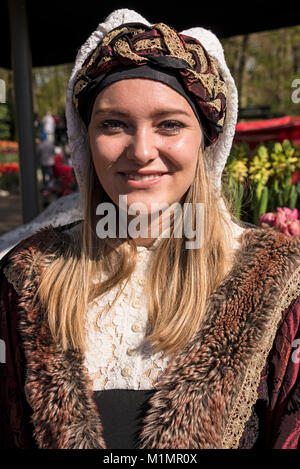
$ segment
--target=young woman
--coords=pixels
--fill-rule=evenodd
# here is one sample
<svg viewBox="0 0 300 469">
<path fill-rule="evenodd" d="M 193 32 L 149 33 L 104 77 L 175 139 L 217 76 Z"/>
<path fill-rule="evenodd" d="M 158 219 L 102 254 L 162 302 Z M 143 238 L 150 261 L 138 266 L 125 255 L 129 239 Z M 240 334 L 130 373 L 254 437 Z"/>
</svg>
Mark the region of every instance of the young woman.
<svg viewBox="0 0 300 469">
<path fill-rule="evenodd" d="M 180 34 L 163 22 L 152 26 L 138 14 L 129 10 L 118 10 L 110 15 L 89 38 L 78 53 L 67 92 L 67 122 L 72 161 L 82 195 L 84 218 L 70 225 L 43 228 L 16 246 L 1 262 L 1 308 L 0 337 L 5 348 L 1 365 L 0 396 L 1 447 L 37 448 L 151 448 L 155 449 L 256 448 L 299 448 L 299 392 L 300 240 L 296 237 L 288 237 L 271 229 L 261 229 L 241 223 L 232 216 L 221 185 L 221 176 L 233 139 L 237 115 L 237 91 L 224 59 L 221 44 L 210 31 L 197 27 Z"/>
</svg>

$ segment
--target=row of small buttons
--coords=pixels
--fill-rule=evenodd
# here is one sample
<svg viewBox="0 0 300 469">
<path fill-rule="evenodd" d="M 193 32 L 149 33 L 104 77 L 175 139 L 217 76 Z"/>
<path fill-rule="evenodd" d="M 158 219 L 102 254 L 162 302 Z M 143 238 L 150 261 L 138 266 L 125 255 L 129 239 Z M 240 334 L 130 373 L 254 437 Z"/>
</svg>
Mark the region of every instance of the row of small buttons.
<svg viewBox="0 0 300 469">
<path fill-rule="evenodd" d="M 127 367 L 121 370 L 121 375 L 124 377 L 130 376 L 131 374 L 131 369 Z M 129 349 L 131 348 L 127 349 L 127 353 L 129 356 L 133 356 L 136 355 L 136 349 Z"/>
<path fill-rule="evenodd" d="M 133 332 L 136 332 L 137 333 L 142 331 L 142 327 L 140 323 L 137 322 L 133 324 L 131 328 Z"/>
<path fill-rule="evenodd" d="M 131 330 L 136 333 L 138 333 L 142 332 L 142 327 L 141 323 L 137 322 L 136 322 L 131 326 Z M 131 369 L 128 367 L 126 367 L 121 370 L 121 374 L 123 377 L 127 377 L 131 375 Z M 137 298 L 132 302 L 132 306 L 135 308 L 140 308 L 141 304 L 140 300 L 141 299 Z M 131 356 L 135 356 L 137 352 L 136 349 L 132 348 L 128 348 L 127 351 L 127 355 Z M 140 278 L 139 277 L 138 282 L 141 286 L 145 285 L 145 281 L 144 278 Z"/>
<path fill-rule="evenodd" d="M 121 375 L 124 377 L 130 376 L 131 375 L 131 371 L 130 368 L 123 368 L 121 372 Z"/>
<path fill-rule="evenodd" d="M 133 332 L 140 332 L 142 331 L 142 327 L 140 323 L 134 323 L 131 328 Z M 131 369 L 126 367 L 121 370 L 121 375 L 124 377 L 130 376 L 131 374 Z M 127 350 L 127 354 L 130 356 L 133 356 L 137 354 L 136 349 L 132 348 L 128 348 Z"/>
</svg>

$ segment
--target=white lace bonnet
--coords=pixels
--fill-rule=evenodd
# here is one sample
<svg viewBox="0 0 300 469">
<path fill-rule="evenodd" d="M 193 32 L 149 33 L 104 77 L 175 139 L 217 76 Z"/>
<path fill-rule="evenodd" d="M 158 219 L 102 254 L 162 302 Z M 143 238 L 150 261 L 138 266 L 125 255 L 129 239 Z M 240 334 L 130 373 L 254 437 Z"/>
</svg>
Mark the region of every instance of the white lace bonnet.
<svg viewBox="0 0 300 469">
<path fill-rule="evenodd" d="M 68 85 L 67 91 L 66 108 L 66 114 L 69 143 L 71 154 L 72 162 L 79 186 L 82 189 L 85 180 L 86 164 L 86 146 L 85 141 L 86 133 L 86 129 L 74 106 L 72 99 L 73 89 L 76 73 L 82 66 L 86 58 L 96 47 L 103 38 L 108 33 L 113 29 L 125 23 L 139 22 L 150 26 L 150 23 L 138 13 L 132 10 L 126 9 L 120 9 L 111 13 L 104 22 L 99 24 L 97 28 L 90 36 L 82 46 L 78 52 Z M 181 33 L 196 38 L 204 47 L 211 56 L 215 58 L 221 70 L 222 76 L 228 87 L 226 120 L 223 128 L 223 132 L 215 143 L 205 149 L 204 156 L 208 163 L 209 173 L 217 191 L 221 190 L 221 176 L 231 148 L 234 135 L 238 109 L 238 99 L 237 90 L 233 79 L 225 61 L 222 45 L 215 35 L 210 31 L 199 27 L 188 29 Z"/>
</svg>

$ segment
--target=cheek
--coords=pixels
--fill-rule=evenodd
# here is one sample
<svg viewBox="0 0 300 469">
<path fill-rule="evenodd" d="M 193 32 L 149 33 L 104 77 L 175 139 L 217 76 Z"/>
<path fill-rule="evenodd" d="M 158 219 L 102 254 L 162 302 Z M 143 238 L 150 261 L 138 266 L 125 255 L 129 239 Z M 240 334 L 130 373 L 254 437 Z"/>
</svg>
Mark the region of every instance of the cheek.
<svg viewBox="0 0 300 469">
<path fill-rule="evenodd" d="M 113 139 L 108 139 L 103 136 L 98 137 L 90 139 L 90 146 L 95 167 L 99 169 L 108 167 L 112 163 L 117 160 L 122 150 L 122 146 L 119 140 Z"/>
<path fill-rule="evenodd" d="M 193 136 L 187 136 L 186 138 L 182 138 L 167 145 L 167 150 L 169 158 L 173 160 L 173 162 L 179 166 L 183 169 L 188 169 L 192 170 L 195 169 L 197 161 L 199 150 L 201 146 L 201 141 L 199 141 L 199 138 L 193 138 Z"/>
</svg>

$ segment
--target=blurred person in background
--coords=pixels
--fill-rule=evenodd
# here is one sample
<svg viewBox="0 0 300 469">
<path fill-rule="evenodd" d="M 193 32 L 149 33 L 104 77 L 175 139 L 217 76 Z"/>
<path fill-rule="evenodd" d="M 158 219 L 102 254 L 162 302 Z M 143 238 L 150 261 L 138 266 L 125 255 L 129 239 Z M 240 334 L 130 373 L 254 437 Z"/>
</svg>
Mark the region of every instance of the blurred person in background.
<svg viewBox="0 0 300 469">
<path fill-rule="evenodd" d="M 44 117 L 42 119 L 42 127 L 43 133 L 45 133 L 46 134 L 49 141 L 53 143 L 54 143 L 55 135 L 55 129 L 56 127 L 55 120 L 51 114 L 51 113 L 49 110 Z"/>
<path fill-rule="evenodd" d="M 43 180 L 43 189 L 49 188 L 53 182 L 53 171 L 55 152 L 55 147 L 53 143 L 49 141 L 45 132 L 43 132 L 41 140 L 38 144 L 36 149 L 37 157 L 41 167 Z"/>
</svg>

